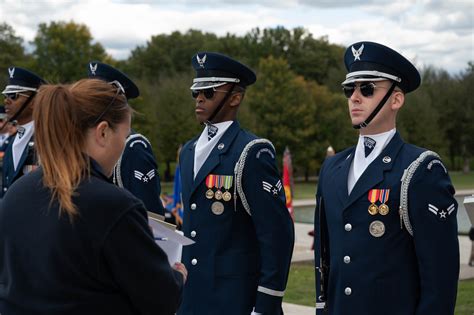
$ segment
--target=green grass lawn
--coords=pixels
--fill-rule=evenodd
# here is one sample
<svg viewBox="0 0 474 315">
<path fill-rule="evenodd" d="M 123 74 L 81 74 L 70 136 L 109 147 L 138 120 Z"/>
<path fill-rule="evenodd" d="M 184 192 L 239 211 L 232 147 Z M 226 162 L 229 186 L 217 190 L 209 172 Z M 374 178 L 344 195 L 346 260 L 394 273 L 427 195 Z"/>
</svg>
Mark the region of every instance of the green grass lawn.
<svg viewBox="0 0 474 315">
<path fill-rule="evenodd" d="M 474 171 L 470 171 L 472 172 L 465 174 L 461 172 L 451 172 L 449 173 L 452 181 L 456 190 L 474 190 Z"/>
<path fill-rule="evenodd" d="M 474 190 L 474 171 L 467 174 L 463 174 L 462 172 L 450 172 L 450 175 L 456 190 Z M 317 185 L 316 181 L 309 181 L 307 182 L 296 182 L 294 189 L 294 199 L 314 199 Z M 173 194 L 173 182 L 161 182 L 162 189 L 162 193 Z"/>
<path fill-rule="evenodd" d="M 303 305 L 311 306 L 315 305 L 314 267 L 312 262 L 298 262 L 291 265 L 289 277 L 284 299 L 285 302 Z M 474 315 L 474 299 L 472 298 L 474 295 L 474 279 L 472 280 L 465 280 L 459 282 L 455 315 Z"/>
<path fill-rule="evenodd" d="M 474 171 L 467 174 L 463 174 L 462 172 L 450 172 L 450 175 L 455 188 L 457 191 L 462 190 L 474 190 Z M 316 191 L 317 183 L 316 181 L 310 181 L 306 182 L 296 182 L 294 188 L 294 199 L 314 199 Z"/>
</svg>

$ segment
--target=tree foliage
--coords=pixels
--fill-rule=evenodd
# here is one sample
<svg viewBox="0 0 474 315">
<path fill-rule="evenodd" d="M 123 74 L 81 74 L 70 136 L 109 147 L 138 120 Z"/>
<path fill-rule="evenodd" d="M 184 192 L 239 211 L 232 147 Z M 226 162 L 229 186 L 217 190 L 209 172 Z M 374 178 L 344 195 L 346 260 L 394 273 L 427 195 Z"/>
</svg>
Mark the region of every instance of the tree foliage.
<svg viewBox="0 0 474 315">
<path fill-rule="evenodd" d="M 33 55 L 35 62 L 35 68 L 39 74 L 53 82 L 58 82 L 65 83 L 74 81 L 85 77 L 87 73 L 86 68 L 89 61 L 94 60 L 99 60 L 105 62 L 110 62 L 111 58 L 105 53 L 105 50 L 100 43 L 93 43 L 93 39 L 87 25 L 79 24 L 72 22 L 51 22 L 50 24 L 42 23 L 38 26 L 38 31 L 33 41 L 35 48 Z"/>
<path fill-rule="evenodd" d="M 194 73 L 191 67 L 191 58 L 197 51 L 217 51 L 231 56 L 254 68 L 258 78 L 256 84 L 249 87 L 239 111 L 239 119 L 245 128 L 274 142 L 280 160 L 285 146 L 289 147 L 292 153 L 295 173 L 301 175 L 316 175 L 330 144 L 337 151 L 355 144 L 357 133 L 350 124 L 346 98 L 342 95 L 340 84 L 344 79 L 346 72 L 343 62 L 344 47 L 329 43 L 327 37 L 316 38 L 305 28 L 287 29 L 283 27 L 261 29 L 256 27 L 243 36 L 228 34 L 221 36 L 196 30 L 153 35 L 146 43 L 133 49 L 128 59 L 116 61 L 106 54 L 102 45 L 94 40 L 86 25 L 62 21 L 39 24 L 31 55 L 25 52 L 22 38 L 15 35 L 14 29 L 7 24 L 0 24 L 0 72 L 6 74 L 7 66 L 14 65 L 30 68 L 51 82 L 67 83 L 85 77 L 87 63 L 91 60 L 99 60 L 116 66 L 135 80 L 141 91 L 141 97 L 130 102 L 137 111 L 133 121 L 133 127 L 151 139 L 158 161 L 166 164 L 165 177 L 170 171 L 170 164 L 176 161 L 178 146 L 200 132 L 201 128 L 194 118 L 194 103 L 189 90 Z M 407 95 L 405 104 L 399 114 L 397 127 L 406 141 L 439 152 L 451 169 L 470 169 L 474 152 L 474 103 L 470 95 L 474 82 L 474 65 L 471 60 L 464 72 L 453 75 L 442 69 L 428 67 L 422 70 L 423 84 L 418 90 Z M 2 75 L 0 80 L 3 87 L 7 77 Z"/>
<path fill-rule="evenodd" d="M 8 73 L 7 72 L 7 68 L 11 66 L 26 66 L 28 62 L 28 59 L 25 53 L 23 45 L 23 39 L 15 35 L 14 29 L 9 25 L 3 22 L 0 26 L 0 73 L 2 74 L 0 78 L 0 84 L 2 87 L 6 85 L 7 79 L 4 74 Z"/>
</svg>

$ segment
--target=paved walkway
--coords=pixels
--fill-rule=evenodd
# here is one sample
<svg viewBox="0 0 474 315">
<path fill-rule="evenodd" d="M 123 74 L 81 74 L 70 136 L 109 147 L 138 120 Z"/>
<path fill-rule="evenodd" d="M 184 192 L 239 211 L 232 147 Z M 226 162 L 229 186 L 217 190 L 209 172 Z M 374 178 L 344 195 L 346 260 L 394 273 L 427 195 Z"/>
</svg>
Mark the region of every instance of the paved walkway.
<svg viewBox="0 0 474 315">
<path fill-rule="evenodd" d="M 313 241 L 313 237 L 308 235 L 308 232 L 312 230 L 313 224 L 295 223 L 295 246 L 293 254 L 292 262 L 313 260 L 314 254 L 310 249 Z M 467 236 L 459 236 L 460 256 L 460 280 L 469 279 L 474 279 L 474 268 L 467 265 L 471 251 L 472 243 Z M 283 308 L 285 315 L 314 315 L 315 311 L 314 307 L 301 306 L 287 303 L 283 303 Z"/>
</svg>

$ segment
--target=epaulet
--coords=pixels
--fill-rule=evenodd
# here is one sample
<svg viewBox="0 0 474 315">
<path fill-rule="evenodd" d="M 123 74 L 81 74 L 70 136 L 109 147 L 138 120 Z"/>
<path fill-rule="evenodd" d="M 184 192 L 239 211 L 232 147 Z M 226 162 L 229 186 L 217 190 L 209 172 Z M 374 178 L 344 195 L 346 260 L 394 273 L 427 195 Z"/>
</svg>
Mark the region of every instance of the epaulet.
<svg viewBox="0 0 474 315">
<path fill-rule="evenodd" d="M 150 141 L 143 135 L 138 133 L 136 133 L 128 136 L 126 140 L 126 146 L 132 147 L 136 144 L 141 144 L 146 148 L 151 145 Z"/>
<path fill-rule="evenodd" d="M 412 226 L 410 222 L 408 210 L 408 192 L 410 183 L 416 171 L 425 160 L 430 157 L 433 157 L 440 160 L 440 156 L 436 153 L 432 151 L 425 151 L 420 154 L 416 160 L 415 160 L 405 169 L 401 179 L 400 200 L 400 207 L 399 211 L 401 224 L 403 224 L 407 230 L 410 235 L 413 236 L 413 230 Z M 431 165 L 427 166 L 431 169 Z M 443 164 L 443 168 L 446 170 Z"/>
<path fill-rule="evenodd" d="M 262 144 L 266 144 L 270 145 L 273 150 L 275 150 L 274 146 L 269 140 L 265 139 L 256 139 L 249 142 L 244 148 L 234 168 L 234 175 L 235 180 L 234 193 L 234 209 L 236 209 L 236 205 L 237 195 L 238 194 L 241 200 L 243 206 L 249 215 L 251 215 L 251 210 L 246 198 L 242 185 L 242 177 L 244 170 L 245 165 L 248 154 L 254 145 Z"/>
<path fill-rule="evenodd" d="M 146 148 L 151 145 L 150 141 L 143 135 L 138 133 L 134 133 L 134 134 L 129 135 L 126 140 L 125 146 L 128 147 L 133 147 L 135 144 L 140 143 Z M 124 187 L 121 174 L 121 165 L 122 161 L 123 153 L 122 154 L 114 167 L 113 172 L 113 183 L 120 187 Z"/>
</svg>

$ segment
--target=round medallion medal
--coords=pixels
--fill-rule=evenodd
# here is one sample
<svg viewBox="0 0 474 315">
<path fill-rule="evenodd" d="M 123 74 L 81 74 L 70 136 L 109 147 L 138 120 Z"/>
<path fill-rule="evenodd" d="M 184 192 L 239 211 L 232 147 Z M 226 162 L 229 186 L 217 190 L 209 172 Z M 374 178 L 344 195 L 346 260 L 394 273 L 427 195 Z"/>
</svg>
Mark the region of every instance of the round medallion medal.
<svg viewBox="0 0 474 315">
<path fill-rule="evenodd" d="M 224 211 L 224 206 L 222 202 L 217 201 L 213 203 L 212 203 L 211 207 L 211 211 L 216 215 L 221 215 Z"/>
<path fill-rule="evenodd" d="M 378 220 L 376 220 L 371 223 L 369 227 L 369 231 L 371 235 L 378 238 L 379 237 L 383 236 L 385 232 L 385 227 L 384 223 Z"/>
<path fill-rule="evenodd" d="M 206 192 L 206 194 L 205 194 L 207 199 L 212 199 L 214 197 L 214 193 L 212 189 L 208 189 Z"/>
<path fill-rule="evenodd" d="M 225 202 L 226 200 L 226 202 L 231 200 L 232 196 L 230 192 L 227 191 L 223 193 L 222 197 Z"/>
<path fill-rule="evenodd" d="M 389 212 L 389 207 L 385 204 L 383 204 L 379 206 L 379 213 L 382 215 L 387 215 Z"/>
<path fill-rule="evenodd" d="M 214 194 L 214 198 L 217 200 L 221 200 L 222 198 L 222 192 L 219 190 L 217 190 Z"/>
<path fill-rule="evenodd" d="M 374 215 L 376 215 L 378 213 L 378 209 L 377 205 L 373 204 L 371 204 L 368 209 L 369 214 Z"/>
</svg>

